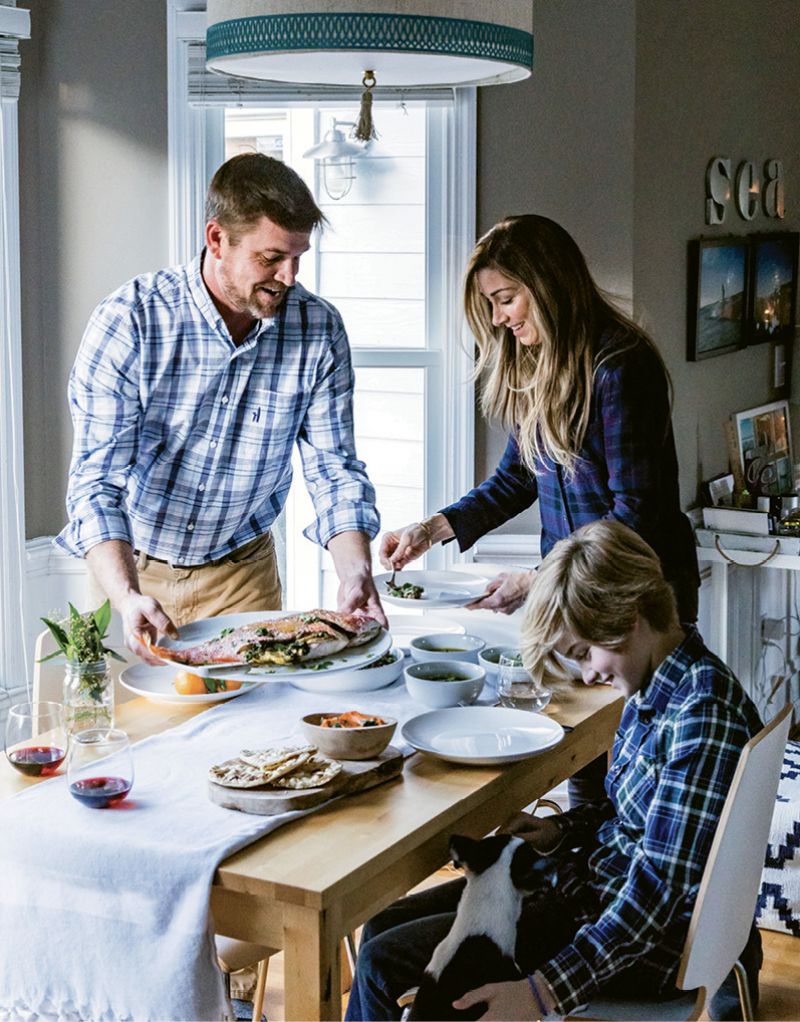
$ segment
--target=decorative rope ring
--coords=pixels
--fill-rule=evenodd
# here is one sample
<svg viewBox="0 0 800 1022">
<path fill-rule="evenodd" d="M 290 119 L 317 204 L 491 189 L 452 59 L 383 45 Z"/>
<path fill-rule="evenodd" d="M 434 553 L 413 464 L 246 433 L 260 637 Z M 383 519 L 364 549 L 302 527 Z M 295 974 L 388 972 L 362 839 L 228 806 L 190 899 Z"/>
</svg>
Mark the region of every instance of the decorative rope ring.
<svg viewBox="0 0 800 1022">
<path fill-rule="evenodd" d="M 769 562 L 779 551 L 780 547 L 780 541 L 776 539 L 773 550 L 762 560 L 751 564 L 740 562 L 729 556 L 722 548 L 719 535 L 715 535 L 715 547 L 722 557 L 730 563 L 739 566 L 751 568 L 755 568 L 763 566 Z"/>
<path fill-rule="evenodd" d="M 362 87 L 370 89 L 376 86 L 376 78 L 373 70 L 366 70 L 362 78 Z"/>
</svg>

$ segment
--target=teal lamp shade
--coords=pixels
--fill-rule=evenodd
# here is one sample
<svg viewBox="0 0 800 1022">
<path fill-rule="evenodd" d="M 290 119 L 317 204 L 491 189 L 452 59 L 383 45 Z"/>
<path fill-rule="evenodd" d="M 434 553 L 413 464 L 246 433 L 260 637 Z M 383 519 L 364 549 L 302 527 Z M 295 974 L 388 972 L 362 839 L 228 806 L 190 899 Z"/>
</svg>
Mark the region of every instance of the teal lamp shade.
<svg viewBox="0 0 800 1022">
<path fill-rule="evenodd" d="M 533 59 L 532 0 L 358 0 L 207 0 L 207 68 L 230 75 L 292 83 L 358 86 L 369 72 L 379 86 L 406 88 L 495 84 L 522 80 L 531 74 Z"/>
</svg>

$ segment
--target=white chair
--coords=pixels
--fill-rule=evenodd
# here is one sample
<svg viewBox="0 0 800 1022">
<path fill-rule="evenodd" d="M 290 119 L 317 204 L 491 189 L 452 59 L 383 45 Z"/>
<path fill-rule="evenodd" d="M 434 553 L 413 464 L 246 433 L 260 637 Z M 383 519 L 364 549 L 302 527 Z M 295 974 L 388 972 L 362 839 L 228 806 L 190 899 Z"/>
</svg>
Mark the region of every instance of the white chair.
<svg viewBox="0 0 800 1022">
<path fill-rule="evenodd" d="M 743 750 L 717 827 L 693 912 L 676 982 L 683 995 L 665 1002 L 599 996 L 587 1005 L 570 1013 L 567 1018 L 631 1022 L 638 1020 L 697 1020 L 732 969 L 735 973 L 744 1020 L 753 1020 L 753 1012 L 744 968 L 738 958 L 745 946 L 753 921 L 784 752 L 791 722 L 791 705 L 787 705 L 767 726 L 747 743 Z"/>
</svg>

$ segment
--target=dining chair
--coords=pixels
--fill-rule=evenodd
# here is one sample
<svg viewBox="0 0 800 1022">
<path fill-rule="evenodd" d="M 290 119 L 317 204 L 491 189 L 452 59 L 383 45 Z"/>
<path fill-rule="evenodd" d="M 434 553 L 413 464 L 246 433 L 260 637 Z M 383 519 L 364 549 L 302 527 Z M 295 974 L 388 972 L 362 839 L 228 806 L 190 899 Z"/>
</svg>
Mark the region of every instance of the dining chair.
<svg viewBox="0 0 800 1022">
<path fill-rule="evenodd" d="M 675 985 L 684 993 L 671 1000 L 661 1002 L 632 998 L 598 996 L 586 1005 L 569 1013 L 567 1019 L 622 1021 L 632 1020 L 697 1020 L 706 1009 L 708 1003 L 733 969 L 736 979 L 744 1022 L 753 1020 L 753 1010 L 745 971 L 739 957 L 747 942 L 753 922 L 776 795 L 793 710 L 790 703 L 744 747 L 718 823 L 691 919 Z"/>
<path fill-rule="evenodd" d="M 43 663 L 40 659 L 56 651 L 58 647 L 49 629 L 45 628 L 36 638 L 32 677 L 32 701 L 45 700 L 62 702 L 65 667 L 63 657 L 56 657 Z M 119 676 L 126 666 L 140 662 L 139 658 L 125 646 L 120 615 L 113 610 L 105 643 L 126 659 L 124 663 L 109 657 L 108 662 L 109 669 L 114 681 L 114 692 L 115 702 L 119 704 L 137 696 L 119 683 Z"/>
</svg>

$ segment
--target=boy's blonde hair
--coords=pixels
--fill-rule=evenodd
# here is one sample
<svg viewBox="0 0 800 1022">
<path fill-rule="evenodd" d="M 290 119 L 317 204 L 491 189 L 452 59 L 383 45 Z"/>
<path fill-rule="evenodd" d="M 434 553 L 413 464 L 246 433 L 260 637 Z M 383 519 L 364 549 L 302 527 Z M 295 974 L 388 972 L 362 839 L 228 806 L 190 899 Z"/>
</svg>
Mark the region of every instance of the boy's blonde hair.
<svg viewBox="0 0 800 1022">
<path fill-rule="evenodd" d="M 615 520 L 598 520 L 584 526 L 555 545 L 545 558 L 535 577 L 523 611 L 521 645 L 524 664 L 539 678 L 566 679 L 571 676 L 555 652 L 557 645 L 568 635 L 594 644 L 614 649 L 623 645 L 633 629 L 639 614 L 655 631 L 664 632 L 679 622 L 673 588 L 665 581 L 658 557 L 649 545 L 630 528 Z"/>
</svg>

